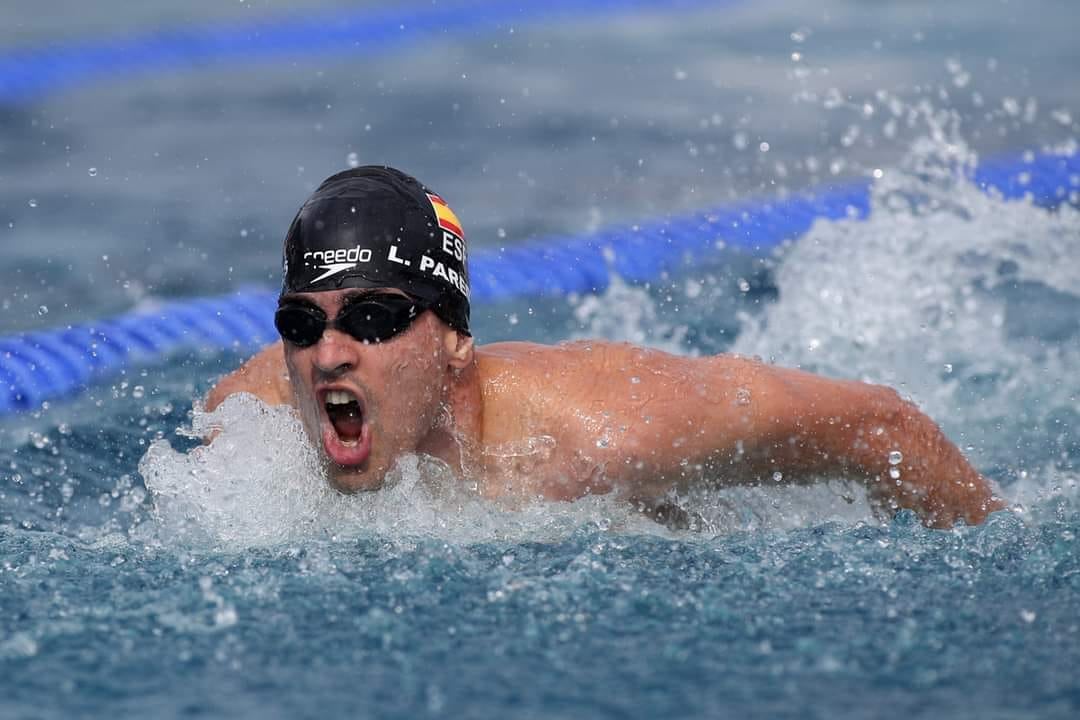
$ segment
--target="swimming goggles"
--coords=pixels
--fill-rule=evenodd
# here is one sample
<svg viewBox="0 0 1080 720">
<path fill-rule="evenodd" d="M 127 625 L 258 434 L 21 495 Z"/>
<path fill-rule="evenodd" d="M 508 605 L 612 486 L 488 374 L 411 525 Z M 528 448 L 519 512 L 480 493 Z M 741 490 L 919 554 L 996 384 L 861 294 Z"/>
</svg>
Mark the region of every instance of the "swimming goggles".
<svg viewBox="0 0 1080 720">
<path fill-rule="evenodd" d="M 329 321 L 323 310 L 310 304 L 287 301 L 278 307 L 274 319 L 276 328 L 283 339 L 299 347 L 309 347 L 317 344 L 328 326 L 343 332 L 359 341 L 367 343 L 379 343 L 390 339 L 407 329 L 415 318 L 428 308 L 420 301 L 409 296 L 393 294 L 374 294 L 361 296 L 348 302 L 333 321 Z"/>
</svg>

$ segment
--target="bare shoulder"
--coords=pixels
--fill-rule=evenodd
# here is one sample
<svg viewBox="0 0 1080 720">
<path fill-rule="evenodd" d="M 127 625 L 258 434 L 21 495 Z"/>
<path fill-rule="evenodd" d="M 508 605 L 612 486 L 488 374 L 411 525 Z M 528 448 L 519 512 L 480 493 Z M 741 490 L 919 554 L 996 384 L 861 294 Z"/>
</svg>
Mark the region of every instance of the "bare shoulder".
<svg viewBox="0 0 1080 720">
<path fill-rule="evenodd" d="M 686 433 L 706 433 L 712 448 L 724 448 L 740 440 L 744 445 L 769 444 L 842 417 L 846 423 L 896 405 L 897 395 L 889 389 L 853 381 L 831 379 L 803 371 L 770 365 L 758 359 L 728 353 L 702 357 L 684 356 L 629 344 L 600 341 L 582 341 L 553 345 L 503 343 L 487 346 L 479 352 L 481 376 L 484 380 L 485 412 L 493 412 L 491 427 L 524 433 L 541 426 L 560 432 L 565 442 L 578 438 L 587 443 L 600 427 L 618 427 L 626 447 L 659 446 L 686 448 L 691 442 Z"/>
<path fill-rule="evenodd" d="M 487 443 L 506 442 L 529 432 L 538 413 L 537 402 L 547 368 L 551 366 L 550 346 L 524 342 L 500 342 L 477 347 L 476 358 L 484 409 L 484 438 Z"/>
<path fill-rule="evenodd" d="M 581 424 L 591 425 L 593 415 L 616 415 L 623 411 L 634 412 L 626 406 L 648 396 L 666 404 L 676 393 L 668 392 L 667 381 L 702 372 L 706 363 L 703 359 L 687 358 L 625 343 L 587 340 L 550 345 L 522 342 L 506 342 L 487 345 L 477 349 L 479 373 L 483 390 L 486 426 L 491 432 L 490 439 L 537 434 L 564 435 L 564 440 L 578 436 Z"/>
<path fill-rule="evenodd" d="M 477 348 L 477 355 L 482 366 L 495 372 L 514 370 L 519 372 L 549 374 L 554 370 L 569 371 L 605 368 L 620 369 L 643 363 L 686 360 L 675 355 L 626 343 L 597 340 L 581 340 L 549 344 L 516 341 L 492 343 Z"/>
<path fill-rule="evenodd" d="M 603 389 L 603 384 L 596 383 L 599 374 L 615 374 L 651 363 L 662 362 L 661 355 L 673 360 L 675 356 L 626 344 L 603 341 L 574 341 L 555 344 L 543 344 L 527 342 L 504 342 L 488 344 L 477 349 L 477 356 L 481 377 L 494 395 L 521 393 L 526 387 L 535 398 L 535 391 L 542 388 L 546 394 L 562 395 L 575 389 Z"/>
<path fill-rule="evenodd" d="M 811 403 L 828 405 L 838 390 L 848 399 L 859 392 L 875 395 L 888 389 L 853 381 L 833 379 L 799 370 L 767 364 L 760 359 L 732 354 L 686 356 L 624 343 L 604 341 L 577 341 L 550 345 L 521 342 L 494 343 L 478 349 L 482 376 L 491 380 L 505 379 L 542 381 L 549 388 L 565 391 L 576 385 L 588 395 L 618 395 L 628 382 L 638 391 L 664 392 L 675 397 L 699 396 L 718 401 L 728 399 L 743 407 L 749 392 L 758 407 L 769 406 L 774 402 L 789 403 L 795 396 Z"/>
<path fill-rule="evenodd" d="M 507 342 L 490 344 L 477 349 L 483 377 L 513 376 L 515 380 L 542 379 L 548 387 L 564 389 L 577 384 L 592 394 L 616 393 L 624 384 L 643 385 L 642 389 L 658 386 L 697 386 L 708 381 L 711 390 L 770 381 L 782 381 L 787 372 L 764 363 L 757 359 L 733 355 L 720 355 L 700 357 L 680 355 L 628 343 L 597 340 L 583 340 L 550 345 L 522 342 Z M 716 386 L 716 379 L 724 379 L 724 383 Z"/>
<path fill-rule="evenodd" d="M 530 491 L 565 500 L 609 488 L 617 479 L 629 493 L 643 497 L 651 493 L 645 482 L 666 486 L 684 458 L 698 458 L 733 444 L 730 432 L 714 432 L 715 416 L 736 411 L 736 388 L 750 383 L 759 363 L 735 357 L 689 357 L 624 343 L 591 340 L 548 345 L 501 343 L 480 348 L 477 354 L 483 391 L 484 441 L 494 447 L 545 437 L 553 441 L 546 469 L 529 467 Z M 735 423 L 720 422 L 725 429 Z M 618 467 L 618 473 L 604 470 Z"/>
<path fill-rule="evenodd" d="M 285 363 L 282 343 L 278 341 L 262 350 L 244 363 L 241 367 L 222 378 L 209 392 L 206 399 L 206 409 L 211 412 L 230 395 L 242 392 L 252 393 L 270 405 L 290 404 L 291 400 L 287 371 Z"/>
</svg>

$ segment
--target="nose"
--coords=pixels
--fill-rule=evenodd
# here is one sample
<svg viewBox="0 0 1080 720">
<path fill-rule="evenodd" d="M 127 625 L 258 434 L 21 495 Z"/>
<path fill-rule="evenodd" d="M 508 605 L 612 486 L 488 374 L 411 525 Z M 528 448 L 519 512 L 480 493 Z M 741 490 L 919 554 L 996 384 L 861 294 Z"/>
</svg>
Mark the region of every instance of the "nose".
<svg viewBox="0 0 1080 720">
<path fill-rule="evenodd" d="M 314 364 L 318 370 L 327 375 L 338 375 L 353 369 L 357 366 L 359 356 L 357 346 L 359 342 L 339 330 L 329 327 L 324 332 L 322 337 L 315 347 Z"/>
</svg>

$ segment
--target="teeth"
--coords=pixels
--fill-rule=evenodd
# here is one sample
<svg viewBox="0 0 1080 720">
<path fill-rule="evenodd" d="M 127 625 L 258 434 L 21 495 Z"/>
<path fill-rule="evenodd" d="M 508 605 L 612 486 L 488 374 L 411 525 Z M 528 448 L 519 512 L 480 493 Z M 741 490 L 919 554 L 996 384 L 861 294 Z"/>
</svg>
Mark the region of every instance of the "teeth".
<svg viewBox="0 0 1080 720">
<path fill-rule="evenodd" d="M 347 391 L 335 390 L 327 392 L 325 401 L 327 405 L 344 405 L 352 402 L 356 402 L 355 396 L 351 393 Z"/>
</svg>

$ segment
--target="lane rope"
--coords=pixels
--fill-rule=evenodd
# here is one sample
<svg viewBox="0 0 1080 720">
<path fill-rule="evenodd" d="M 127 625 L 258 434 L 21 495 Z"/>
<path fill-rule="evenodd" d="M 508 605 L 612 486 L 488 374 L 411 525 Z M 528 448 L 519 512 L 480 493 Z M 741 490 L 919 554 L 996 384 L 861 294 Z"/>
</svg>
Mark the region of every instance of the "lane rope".
<svg viewBox="0 0 1080 720">
<path fill-rule="evenodd" d="M 646 282 L 685 265 L 687 260 L 716 251 L 717 243 L 760 256 L 806 233 L 816 219 L 866 218 L 871 210 L 869 182 L 763 202 L 741 204 L 628 226 L 616 226 L 590 235 L 546 237 L 497 250 L 482 248 L 474 252 L 469 265 L 474 305 L 519 297 L 603 292 L 615 274 L 631 282 Z M 276 290 L 246 289 L 225 296 L 172 301 L 95 322 L 0 337 L 0 415 L 41 408 L 43 402 L 79 392 L 91 384 L 135 366 L 155 363 L 176 352 L 250 351 L 278 339 L 272 321 Z M 1080 152 L 1069 155 L 1044 154 L 994 160 L 981 164 L 972 177 L 978 186 L 1005 199 L 1031 198 L 1037 204 L 1051 208 L 1067 203 L 1080 206 Z"/>
<path fill-rule="evenodd" d="M 469 30 L 487 30 L 572 17 L 598 16 L 653 10 L 673 11 L 732 4 L 738 0 L 518 0 L 461 0 L 457 2 L 433 1 L 388 9 L 344 9 L 307 11 L 279 17 L 161 30 L 138 36 L 83 40 L 0 52 L 0 103 L 24 103 L 58 91 L 72 89 L 98 81 L 122 78 L 136 74 L 275 60 L 286 60 L 339 53 L 368 54 L 433 38 L 467 35 Z"/>
</svg>

